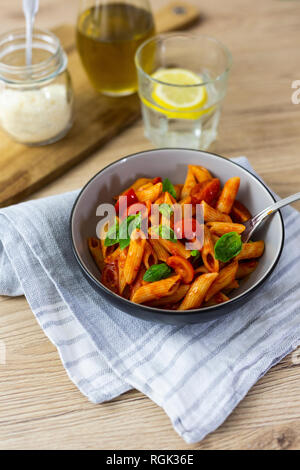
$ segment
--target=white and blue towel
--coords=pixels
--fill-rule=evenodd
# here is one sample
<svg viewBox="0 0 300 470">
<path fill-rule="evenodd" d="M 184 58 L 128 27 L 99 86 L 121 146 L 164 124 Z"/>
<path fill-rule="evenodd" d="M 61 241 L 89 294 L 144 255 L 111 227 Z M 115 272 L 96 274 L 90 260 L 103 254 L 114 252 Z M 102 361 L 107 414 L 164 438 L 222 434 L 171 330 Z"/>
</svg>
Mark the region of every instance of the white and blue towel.
<svg viewBox="0 0 300 470">
<path fill-rule="evenodd" d="M 132 388 L 136 388 L 147 395 L 167 412 L 175 429 L 187 443 L 198 442 L 219 426 L 233 410 L 256 381 L 270 368 L 300 344 L 300 214 L 289 207 L 282 210 L 286 231 L 286 238 L 282 257 L 272 275 L 256 293 L 252 301 L 233 313 L 205 324 L 180 326 L 171 326 L 151 323 L 128 316 L 115 308 L 89 285 L 73 255 L 69 235 L 69 219 L 71 209 L 78 192 L 70 193 L 24 203 L 0 210 L 0 294 L 12 296 L 25 295 L 36 318 L 45 333 L 57 348 L 64 366 L 70 378 L 87 398 L 96 404 L 109 400 Z M 234 160 L 251 170 L 246 158 Z"/>
</svg>

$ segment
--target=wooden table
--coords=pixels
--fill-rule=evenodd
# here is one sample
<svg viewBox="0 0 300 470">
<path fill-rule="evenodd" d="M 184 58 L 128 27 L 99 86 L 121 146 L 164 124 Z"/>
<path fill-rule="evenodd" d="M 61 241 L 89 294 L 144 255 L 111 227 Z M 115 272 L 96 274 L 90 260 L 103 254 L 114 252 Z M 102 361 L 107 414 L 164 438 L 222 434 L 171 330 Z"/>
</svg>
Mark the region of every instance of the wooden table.
<svg viewBox="0 0 300 470">
<path fill-rule="evenodd" d="M 300 349 L 287 357 L 271 370 L 256 384 L 223 425 L 197 445 L 186 445 L 174 431 L 165 413 L 146 397 L 136 391 L 130 392 L 109 403 L 96 406 L 88 402 L 67 377 L 56 351 L 39 327 L 25 299 L 0 297 L 0 339 L 5 341 L 7 352 L 7 364 L 0 366 L 0 448 L 106 449 L 300 449 Z M 300 62 L 300 2 L 273 0 L 212 0 L 208 2 L 193 0 L 202 7 L 202 21 L 192 29 L 197 32 L 212 35 L 223 41 L 233 53 L 234 63 L 220 127 L 219 139 L 210 150 L 228 156 L 246 155 L 254 167 L 271 187 L 283 197 L 300 189 L 300 105 L 291 104 L 292 81 L 300 78 L 299 66 Z M 150 148 L 150 144 L 143 136 L 142 122 L 138 122 L 67 174 L 34 195 L 34 199 L 80 187 L 95 173 L 104 166 L 123 155 Z M 40 27 L 53 27 L 59 22 L 75 22 L 77 1 L 43 0 L 38 20 Z M 2 5 L 0 32 L 23 25 L 20 0 L 11 0 Z M 162 4 L 162 0 L 151 0 L 154 8 Z"/>
</svg>

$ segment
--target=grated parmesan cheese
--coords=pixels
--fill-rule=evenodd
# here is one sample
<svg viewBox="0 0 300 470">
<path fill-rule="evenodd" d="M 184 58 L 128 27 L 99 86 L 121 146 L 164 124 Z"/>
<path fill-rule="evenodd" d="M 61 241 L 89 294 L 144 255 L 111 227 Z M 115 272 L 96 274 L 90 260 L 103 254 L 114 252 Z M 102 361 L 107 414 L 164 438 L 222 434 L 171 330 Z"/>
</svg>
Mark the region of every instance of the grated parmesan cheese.
<svg viewBox="0 0 300 470">
<path fill-rule="evenodd" d="M 24 143 L 46 143 L 62 133 L 70 127 L 72 118 L 72 103 L 67 94 L 67 87 L 61 84 L 53 84 L 39 89 L 31 90 L 7 88 L 0 92 L 0 122 L 4 130 L 17 140 Z"/>
</svg>

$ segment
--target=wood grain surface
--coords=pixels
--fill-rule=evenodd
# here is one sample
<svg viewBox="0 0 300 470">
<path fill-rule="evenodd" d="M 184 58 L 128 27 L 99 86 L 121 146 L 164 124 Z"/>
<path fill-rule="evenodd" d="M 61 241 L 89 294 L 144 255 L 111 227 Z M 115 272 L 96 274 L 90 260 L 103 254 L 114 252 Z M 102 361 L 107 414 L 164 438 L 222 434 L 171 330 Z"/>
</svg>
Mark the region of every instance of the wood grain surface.
<svg viewBox="0 0 300 470">
<path fill-rule="evenodd" d="M 0 365 L 0 449 L 32 448 L 47 449 L 135 449 L 300 449 L 300 348 L 272 368 L 251 390 L 221 427 L 198 444 L 188 445 L 176 434 L 164 412 L 146 397 L 137 391 L 128 392 L 112 402 L 96 406 L 88 402 L 68 379 L 55 349 L 38 326 L 24 297 L 14 298 L 0 297 L 0 339 L 5 342 L 7 354 L 6 365 Z M 194 0 L 194 4 L 201 7 L 202 21 L 190 30 L 194 32 L 212 35 L 223 41 L 232 51 L 234 63 L 222 116 L 218 141 L 210 149 L 225 156 L 246 155 L 254 167 L 272 188 L 283 197 L 300 190 L 300 105 L 291 104 L 292 81 L 299 79 L 300 50 L 299 45 L 300 17 L 300 2 L 273 0 L 213 0 L 202 2 Z M 105 165 L 127 154 L 152 147 L 143 136 L 143 122 L 139 121 L 73 169 L 35 194 L 34 199 L 78 188 Z M 52 28 L 59 22 L 64 23 L 76 20 L 76 0 L 42 0 L 38 22 L 40 26 Z M 1 10 L 1 30 L 21 26 L 20 0 L 9 0 Z M 154 10 L 166 3 L 161 0 L 152 0 Z"/>
<path fill-rule="evenodd" d="M 74 26 L 65 26 L 54 28 L 55 34 L 60 38 L 62 45 L 68 56 L 68 68 L 72 78 L 75 98 L 74 123 L 72 128 L 66 137 L 52 145 L 45 146 L 29 147 L 15 142 L 5 133 L 0 131 L 0 208 L 20 201 L 62 174 L 77 163 L 83 160 L 102 145 L 140 117 L 140 106 L 138 96 L 134 95 L 117 99 L 98 94 L 90 85 L 76 49 L 75 40 L 76 35 Z M 183 28 L 197 19 L 199 15 L 199 9 L 183 0 L 173 0 L 156 13 L 155 23 L 158 32 L 164 32 L 179 28 Z"/>
</svg>

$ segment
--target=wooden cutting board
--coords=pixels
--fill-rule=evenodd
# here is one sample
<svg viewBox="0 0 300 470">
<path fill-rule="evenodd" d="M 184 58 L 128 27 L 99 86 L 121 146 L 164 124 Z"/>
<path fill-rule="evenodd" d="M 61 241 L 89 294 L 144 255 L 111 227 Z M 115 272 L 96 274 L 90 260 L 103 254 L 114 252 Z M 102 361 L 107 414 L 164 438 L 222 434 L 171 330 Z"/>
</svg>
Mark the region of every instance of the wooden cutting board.
<svg viewBox="0 0 300 470">
<path fill-rule="evenodd" d="M 20 201 L 35 191 L 51 181 L 85 158 L 124 128 L 134 122 L 140 116 L 140 107 L 137 95 L 120 98 L 110 98 L 97 94 L 92 88 L 85 73 L 76 50 L 74 27 L 64 25 L 53 30 L 61 40 L 63 46 L 69 57 L 69 69 L 72 77 L 75 94 L 75 121 L 72 129 L 65 138 L 54 144 L 42 147 L 28 147 L 14 142 L 2 132 L 0 132 L 0 208 Z M 155 20 L 157 32 L 164 32 L 184 28 L 199 17 L 198 9 L 182 0 L 175 0 L 155 14 Z"/>
</svg>

